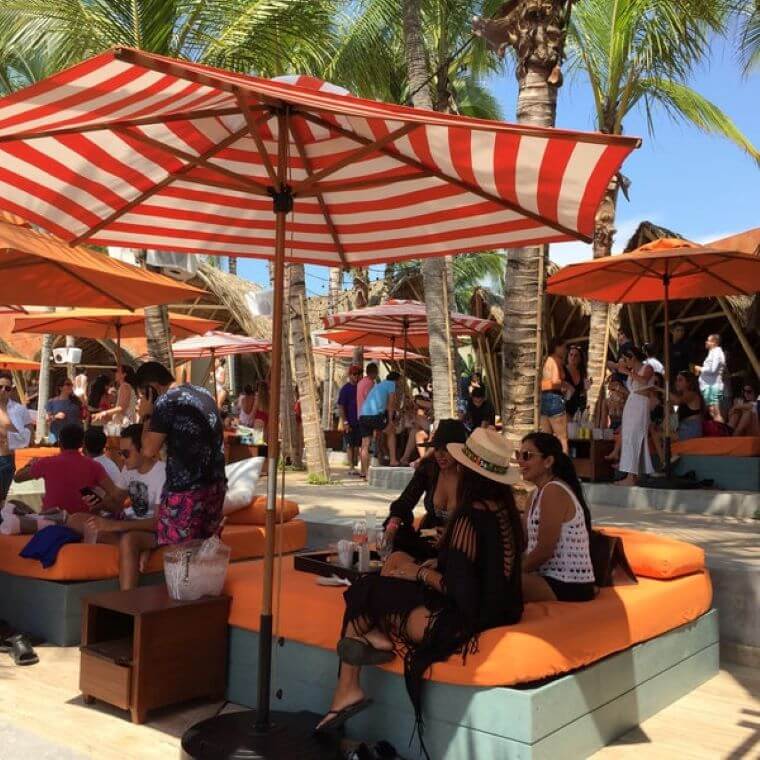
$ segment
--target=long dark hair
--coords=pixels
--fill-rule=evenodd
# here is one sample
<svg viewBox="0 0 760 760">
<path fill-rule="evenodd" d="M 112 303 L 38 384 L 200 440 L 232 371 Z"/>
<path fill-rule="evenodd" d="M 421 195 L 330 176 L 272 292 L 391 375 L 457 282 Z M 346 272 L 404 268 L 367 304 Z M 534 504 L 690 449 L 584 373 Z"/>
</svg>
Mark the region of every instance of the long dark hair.
<svg viewBox="0 0 760 760">
<path fill-rule="evenodd" d="M 103 396 L 111 382 L 110 377 L 104 374 L 99 374 L 92 383 L 88 397 L 88 405 L 93 408 L 98 408 Z"/>
<path fill-rule="evenodd" d="M 120 365 L 120 369 L 123 375 L 123 382 L 129 384 L 136 393 L 137 391 L 138 385 L 136 372 L 131 366 L 122 364 Z"/>
<path fill-rule="evenodd" d="M 568 347 L 568 351 L 565 363 L 565 367 L 569 375 L 570 363 L 570 352 L 574 350 L 578 351 L 580 358 L 580 360 L 578 368 L 581 380 L 585 380 L 587 377 L 587 365 L 585 353 L 581 346 L 575 344 Z"/>
<path fill-rule="evenodd" d="M 551 469 L 553 476 L 567 484 L 575 495 L 583 510 L 585 523 L 588 531 L 591 532 L 591 514 L 585 499 L 582 487 L 571 459 L 563 450 L 560 440 L 552 434 L 541 432 L 535 432 L 529 434 L 522 439 L 522 443 L 531 442 L 544 458 L 553 457 L 554 461 Z"/>
</svg>

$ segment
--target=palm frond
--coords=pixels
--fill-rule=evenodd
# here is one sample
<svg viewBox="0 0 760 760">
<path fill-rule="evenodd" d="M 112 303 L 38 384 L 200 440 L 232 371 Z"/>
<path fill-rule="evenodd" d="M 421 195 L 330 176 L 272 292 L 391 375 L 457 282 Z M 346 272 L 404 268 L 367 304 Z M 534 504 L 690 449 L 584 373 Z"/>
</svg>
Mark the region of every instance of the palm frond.
<svg viewBox="0 0 760 760">
<path fill-rule="evenodd" d="M 756 0 L 743 0 L 740 10 L 739 55 L 746 75 L 760 67 L 760 3 Z"/>
</svg>

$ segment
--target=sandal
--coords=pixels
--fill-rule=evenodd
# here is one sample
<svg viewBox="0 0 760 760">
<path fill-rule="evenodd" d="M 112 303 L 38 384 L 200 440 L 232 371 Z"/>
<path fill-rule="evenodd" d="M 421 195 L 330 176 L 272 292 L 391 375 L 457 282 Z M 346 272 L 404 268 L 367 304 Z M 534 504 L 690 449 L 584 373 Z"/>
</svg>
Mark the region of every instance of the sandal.
<svg viewBox="0 0 760 760">
<path fill-rule="evenodd" d="M 394 651 L 390 650 L 381 650 L 374 647 L 368 643 L 352 637 L 344 637 L 337 643 L 337 652 L 341 661 L 353 666 L 371 666 L 384 664 L 392 661 L 396 656 Z"/>
<path fill-rule="evenodd" d="M 314 729 L 314 733 L 318 733 L 333 729 L 337 729 L 343 726 L 347 720 L 368 708 L 372 704 L 372 700 L 365 698 L 340 710 L 331 710 L 327 712 L 325 717 L 332 715 L 334 716 Z"/>
<path fill-rule="evenodd" d="M 0 619 L 0 653 L 8 653 L 10 650 L 10 644 L 9 639 L 17 633 L 6 621 Z"/>
<path fill-rule="evenodd" d="M 22 633 L 5 640 L 9 646 L 9 654 L 16 665 L 21 666 L 33 665 L 39 662 L 39 658 L 33 648 L 27 635 Z"/>
</svg>

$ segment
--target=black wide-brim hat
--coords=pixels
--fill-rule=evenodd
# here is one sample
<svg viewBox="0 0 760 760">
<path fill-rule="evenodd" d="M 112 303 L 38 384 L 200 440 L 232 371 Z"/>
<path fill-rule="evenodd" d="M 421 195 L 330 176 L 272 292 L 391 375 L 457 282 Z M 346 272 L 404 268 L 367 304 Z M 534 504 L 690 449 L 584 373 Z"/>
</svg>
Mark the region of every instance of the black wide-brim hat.
<svg viewBox="0 0 760 760">
<path fill-rule="evenodd" d="M 426 445 L 436 449 L 445 449 L 449 443 L 457 443 L 464 444 L 468 437 L 468 432 L 462 421 L 455 419 L 441 419 L 438 424 L 431 439 Z"/>
</svg>

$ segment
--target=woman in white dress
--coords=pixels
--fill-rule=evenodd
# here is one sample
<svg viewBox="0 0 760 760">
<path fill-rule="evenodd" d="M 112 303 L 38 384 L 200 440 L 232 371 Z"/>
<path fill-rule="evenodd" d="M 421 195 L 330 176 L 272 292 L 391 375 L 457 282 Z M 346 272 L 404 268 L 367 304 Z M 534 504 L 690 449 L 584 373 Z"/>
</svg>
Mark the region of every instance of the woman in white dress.
<svg viewBox="0 0 760 760">
<path fill-rule="evenodd" d="M 633 345 L 624 351 L 618 368 L 620 372 L 628 376 L 627 384 L 629 392 L 623 411 L 621 429 L 621 452 L 619 469 L 628 475 L 622 480 L 618 481 L 616 485 L 627 486 L 636 485 L 638 474 L 650 474 L 654 471 L 648 449 L 647 436 L 650 419 L 649 394 L 648 389 L 654 385 L 654 369 L 645 363 L 646 355 L 638 348 Z"/>
</svg>

